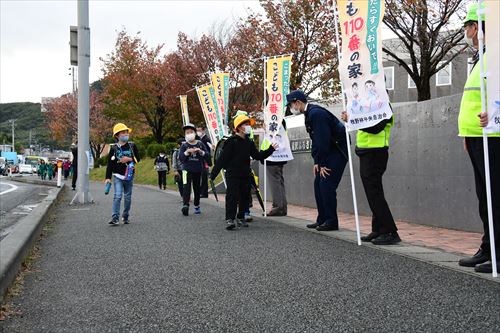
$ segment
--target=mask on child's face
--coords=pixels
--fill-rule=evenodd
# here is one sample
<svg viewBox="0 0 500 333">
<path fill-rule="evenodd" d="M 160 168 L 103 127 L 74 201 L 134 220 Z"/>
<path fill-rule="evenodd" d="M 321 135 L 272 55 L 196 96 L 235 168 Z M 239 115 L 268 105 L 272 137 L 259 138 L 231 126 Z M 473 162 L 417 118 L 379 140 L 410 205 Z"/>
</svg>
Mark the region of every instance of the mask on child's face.
<svg viewBox="0 0 500 333">
<path fill-rule="evenodd" d="M 128 142 L 129 138 L 129 135 L 123 135 L 119 137 L 119 141 L 124 143 Z"/>
<path fill-rule="evenodd" d="M 203 132 L 199 131 L 196 132 L 197 135 L 199 135 L 197 136 L 201 138 L 203 136 Z"/>
<path fill-rule="evenodd" d="M 252 131 L 252 127 L 249 125 L 247 125 L 243 128 L 245 129 L 245 133 L 246 135 L 250 135 Z"/>
<path fill-rule="evenodd" d="M 186 134 L 185 137 L 186 141 L 190 142 L 194 141 L 196 136 L 195 137 L 195 133 L 188 133 L 190 134 Z"/>
</svg>

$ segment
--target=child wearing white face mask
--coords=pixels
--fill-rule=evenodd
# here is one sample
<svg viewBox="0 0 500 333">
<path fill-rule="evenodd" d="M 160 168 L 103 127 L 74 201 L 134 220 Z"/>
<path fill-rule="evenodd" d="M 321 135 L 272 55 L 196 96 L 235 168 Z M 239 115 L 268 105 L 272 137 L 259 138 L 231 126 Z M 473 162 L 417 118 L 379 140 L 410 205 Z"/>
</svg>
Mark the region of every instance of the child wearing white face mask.
<svg viewBox="0 0 500 333">
<path fill-rule="evenodd" d="M 186 124 L 183 128 L 186 141 L 181 146 L 179 153 L 179 157 L 182 164 L 183 196 L 183 203 L 182 212 L 185 216 L 189 215 L 189 204 L 192 187 L 194 194 L 194 214 L 201 214 L 200 203 L 200 195 L 201 175 L 204 167 L 205 157 L 208 153 L 207 149 L 205 144 L 198 140 L 196 140 L 196 127 L 192 124 Z"/>
<path fill-rule="evenodd" d="M 166 188 L 166 181 L 167 175 L 169 172 L 169 162 L 164 150 L 163 149 L 155 159 L 154 162 L 154 167 L 158 174 L 158 184 L 159 188 L 165 190 Z"/>
</svg>

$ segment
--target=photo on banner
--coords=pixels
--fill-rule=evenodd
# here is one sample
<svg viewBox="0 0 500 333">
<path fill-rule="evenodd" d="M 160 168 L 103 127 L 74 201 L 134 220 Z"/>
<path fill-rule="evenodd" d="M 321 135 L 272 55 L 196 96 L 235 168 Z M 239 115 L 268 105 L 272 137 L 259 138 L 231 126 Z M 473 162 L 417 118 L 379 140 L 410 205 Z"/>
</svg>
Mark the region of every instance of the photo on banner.
<svg viewBox="0 0 500 333">
<path fill-rule="evenodd" d="M 267 157 L 267 161 L 276 162 L 285 162 L 290 161 L 294 159 L 291 149 L 289 138 L 287 132 L 282 125 L 277 133 L 274 138 L 274 142 L 279 146 L 268 159 Z M 266 142 L 270 142 L 271 140 L 267 134 L 265 136 Z M 265 147 L 266 150 L 269 147 Z"/>
<path fill-rule="evenodd" d="M 224 129 L 220 115 L 218 111 L 217 103 L 213 86 L 210 84 L 209 84 L 196 88 L 197 93 L 204 116 L 206 122 L 207 128 L 209 131 L 213 144 L 216 144 L 224 135 Z"/>
<path fill-rule="evenodd" d="M 187 102 L 187 95 L 182 95 L 178 97 L 180 98 L 181 111 L 181 114 L 182 118 L 183 126 L 190 122 L 189 117 Z"/>
<path fill-rule="evenodd" d="M 228 108 L 229 100 L 229 81 L 230 77 L 229 73 L 213 73 L 211 76 L 211 82 L 214 89 L 218 108 L 220 115 L 224 125 L 228 127 L 229 112 Z"/>
<path fill-rule="evenodd" d="M 264 123 L 266 135 L 273 141 L 278 133 L 286 110 L 286 96 L 290 91 L 291 56 L 281 56 L 274 58 L 269 58 L 265 59 L 266 80 L 267 102 L 264 111 Z"/>
<path fill-rule="evenodd" d="M 383 68 L 381 26 L 385 10 L 384 0 L 357 1 L 349 0 L 337 0 L 342 43 L 342 56 L 339 66 L 339 72 L 346 97 L 349 120 L 346 125 L 349 131 L 371 127 L 375 125 L 384 119 L 390 119 L 392 115 L 389 98 L 386 89 L 384 72 Z"/>
</svg>

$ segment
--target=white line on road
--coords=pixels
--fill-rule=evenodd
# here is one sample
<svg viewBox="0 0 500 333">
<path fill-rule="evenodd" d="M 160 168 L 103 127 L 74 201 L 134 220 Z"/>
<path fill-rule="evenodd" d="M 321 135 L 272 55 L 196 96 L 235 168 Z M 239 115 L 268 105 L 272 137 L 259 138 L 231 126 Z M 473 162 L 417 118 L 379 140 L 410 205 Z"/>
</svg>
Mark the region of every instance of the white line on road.
<svg viewBox="0 0 500 333">
<path fill-rule="evenodd" d="M 16 185 L 5 183 L 1 184 L 4 185 L 6 185 L 11 187 L 10 189 L 0 192 L 0 195 L 6 194 L 13 191 L 17 190 L 18 187 Z"/>
</svg>

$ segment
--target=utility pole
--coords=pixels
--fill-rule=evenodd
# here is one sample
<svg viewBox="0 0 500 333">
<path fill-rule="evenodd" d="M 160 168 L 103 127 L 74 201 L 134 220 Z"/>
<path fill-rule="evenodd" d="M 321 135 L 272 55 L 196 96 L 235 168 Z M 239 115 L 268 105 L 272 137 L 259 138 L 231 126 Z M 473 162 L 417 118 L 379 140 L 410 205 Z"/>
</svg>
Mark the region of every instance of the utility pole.
<svg viewBox="0 0 500 333">
<path fill-rule="evenodd" d="M 73 66 L 67 69 L 71 71 L 72 72 L 67 75 L 71 76 L 72 80 L 72 90 L 73 94 L 75 94 L 77 89 L 76 86 L 77 86 L 75 76 L 75 67 Z"/>
<path fill-rule="evenodd" d="M 78 152 L 77 175 L 77 192 L 73 201 L 76 199 L 79 203 L 84 204 L 92 202 L 89 192 L 89 182 L 88 155 L 90 154 L 89 147 L 89 78 L 90 56 L 90 39 L 89 16 L 89 0 L 77 0 L 78 34 L 78 120 Z"/>
<path fill-rule="evenodd" d="M 12 134 L 12 152 L 15 152 L 15 123 L 16 119 L 12 119 L 8 121 L 10 122 L 12 127 L 11 126 Z"/>
</svg>

